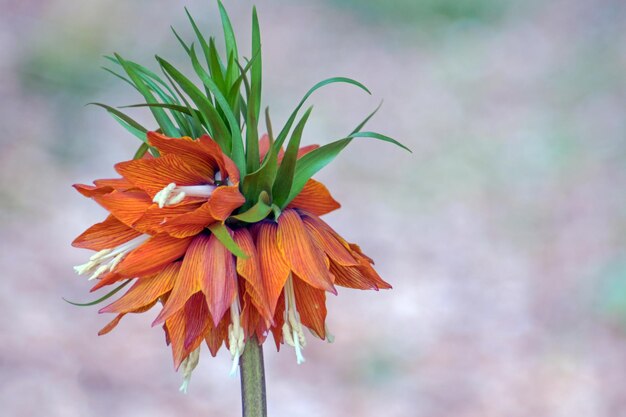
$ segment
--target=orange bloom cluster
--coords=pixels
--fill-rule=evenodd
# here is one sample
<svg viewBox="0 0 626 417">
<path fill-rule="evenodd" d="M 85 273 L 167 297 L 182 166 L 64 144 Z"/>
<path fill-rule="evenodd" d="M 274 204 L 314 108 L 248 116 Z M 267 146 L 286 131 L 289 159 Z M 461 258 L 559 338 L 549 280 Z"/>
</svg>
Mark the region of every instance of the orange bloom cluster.
<svg viewBox="0 0 626 417">
<path fill-rule="evenodd" d="M 324 185 L 310 179 L 300 194 L 276 218 L 270 217 L 252 225 L 230 218 L 246 202 L 239 190 L 239 173 L 236 166 L 210 137 L 190 138 L 171 138 L 150 131 L 148 141 L 161 155 L 119 163 L 115 167 L 121 178 L 96 180 L 93 185 L 74 185 L 78 191 L 96 201 L 110 213 L 106 220 L 89 228 L 72 242 L 74 246 L 98 251 L 86 264 L 75 267 L 77 272 L 98 280 L 92 291 L 129 279 L 136 280 L 123 296 L 99 311 L 118 314 L 99 334 L 104 334 L 113 329 L 125 314 L 145 312 L 159 302 L 162 307 L 153 324 L 164 326 L 167 342 L 171 345 L 176 369 L 205 341 L 213 356 L 224 343 L 233 355 L 233 371 L 246 342 L 254 336 L 262 344 L 272 332 L 277 348 L 284 342 L 294 347 L 299 362 L 303 361 L 302 349 L 305 345 L 304 326 L 321 339 L 330 338 L 326 326 L 326 292 L 336 293 L 336 286 L 376 290 L 390 287 L 372 268 L 373 261 L 361 252 L 358 246 L 346 241 L 319 217 L 339 207 Z M 225 225 L 235 243 L 246 253 L 247 257 L 235 257 L 210 229 L 215 224 Z M 269 146 L 266 138 L 260 142 L 261 159 Z M 301 155 L 315 148 L 302 148 Z"/>
</svg>

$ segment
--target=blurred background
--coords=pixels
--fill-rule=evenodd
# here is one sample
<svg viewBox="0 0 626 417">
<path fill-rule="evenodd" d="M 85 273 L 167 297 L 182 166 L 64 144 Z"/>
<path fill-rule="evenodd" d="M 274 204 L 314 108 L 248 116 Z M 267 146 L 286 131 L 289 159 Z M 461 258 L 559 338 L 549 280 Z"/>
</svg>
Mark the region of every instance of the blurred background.
<svg viewBox="0 0 626 417">
<path fill-rule="evenodd" d="M 369 127 L 397 138 L 412 148 L 413 156 L 381 142 L 362 139 L 319 175 L 344 207 L 326 220 L 376 259 L 379 272 L 395 289 L 378 293 L 345 291 L 329 299 L 329 326 L 337 341 L 329 345 L 309 337 L 305 364 L 297 366 L 292 348 L 277 354 L 269 343 L 265 348 L 270 416 L 407 416 L 411 417 L 626 416 L 626 138 L 626 3 L 620 0 L 399 0 L 384 2 L 373 0 L 258 0 L 264 47 L 264 104 L 270 104 L 275 125 L 281 124 L 306 90 L 322 78 L 340 75 L 360 79 L 374 92 L 371 98 L 353 87 L 340 85 L 316 93 L 312 101 L 316 106 L 303 141 L 320 144 L 343 136 L 384 99 L 384 105 Z M 141 316 L 127 316 L 113 333 L 99 338 L 95 333 L 111 318 L 97 314 L 97 307 L 79 309 L 60 300 L 91 301 L 88 282 L 73 273 L 72 266 L 84 262 L 89 253 L 70 247 L 71 239 L 105 216 L 103 210 L 71 189 L 70 184 L 114 175 L 112 164 L 130 158 L 139 143 L 101 109 L 83 106 L 92 100 L 119 106 L 141 102 L 137 94 L 101 69 L 104 54 L 116 52 L 154 68 L 154 52 L 179 63 L 184 57 L 168 26 L 191 38 L 182 3 L 160 0 L 119 1 L 0 0 L 0 316 L 0 402 L 4 416 L 239 416 L 239 379 L 227 377 L 231 361 L 225 351 L 212 360 L 205 350 L 186 397 L 178 392 L 181 376 L 175 373 L 161 329 L 149 327 L 156 310 Z M 243 50 L 248 50 L 251 1 L 226 1 Z M 206 32 L 221 35 L 214 2 L 189 0 L 185 2 Z M 149 125 L 149 117 L 140 110 L 132 114 Z"/>
</svg>

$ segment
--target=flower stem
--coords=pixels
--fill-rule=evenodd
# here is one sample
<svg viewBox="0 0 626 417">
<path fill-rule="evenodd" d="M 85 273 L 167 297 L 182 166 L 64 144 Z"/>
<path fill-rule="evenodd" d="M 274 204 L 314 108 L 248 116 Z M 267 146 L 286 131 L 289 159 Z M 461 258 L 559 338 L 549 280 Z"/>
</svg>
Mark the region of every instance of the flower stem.
<svg viewBox="0 0 626 417">
<path fill-rule="evenodd" d="M 243 354 L 240 358 L 241 388 L 242 402 L 242 413 L 243 417 L 267 417 L 267 413 L 263 352 L 262 345 L 259 345 L 257 338 L 254 336 L 246 343 Z"/>
</svg>

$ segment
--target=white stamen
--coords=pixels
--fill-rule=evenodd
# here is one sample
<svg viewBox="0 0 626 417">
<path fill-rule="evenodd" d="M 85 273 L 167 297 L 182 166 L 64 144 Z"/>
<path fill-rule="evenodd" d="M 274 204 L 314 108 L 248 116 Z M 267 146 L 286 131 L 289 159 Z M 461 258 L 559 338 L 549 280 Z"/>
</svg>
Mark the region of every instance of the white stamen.
<svg viewBox="0 0 626 417">
<path fill-rule="evenodd" d="M 128 253 L 139 246 L 151 236 L 144 234 L 114 248 L 105 249 L 91 256 L 89 261 L 82 265 L 75 266 L 74 269 L 78 275 L 83 275 L 91 273 L 89 280 L 96 279 L 107 272 L 112 271 L 124 258 Z"/>
<path fill-rule="evenodd" d="M 153 197 L 153 202 L 158 204 L 160 208 L 177 204 L 181 202 L 186 196 L 195 197 L 201 197 L 208 198 L 216 187 L 212 185 L 182 186 L 177 186 L 176 183 L 170 183 Z"/>
<path fill-rule="evenodd" d="M 230 309 L 231 319 L 231 323 L 228 328 L 229 347 L 232 358 L 232 366 L 229 375 L 231 376 L 235 376 L 238 368 L 239 359 L 243 352 L 245 346 L 244 341 L 244 331 L 240 324 L 240 307 L 237 293 L 235 296 L 235 300 L 232 304 Z"/>
<path fill-rule="evenodd" d="M 181 365 L 183 373 L 183 381 L 179 389 L 179 390 L 185 394 L 187 394 L 188 388 L 192 374 L 199 362 L 200 347 L 190 353 L 188 357 L 184 359 Z"/>
<path fill-rule="evenodd" d="M 284 288 L 285 294 L 285 306 L 283 330 L 283 335 L 285 343 L 295 348 L 297 363 L 301 364 L 305 362 L 305 359 L 302 353 L 302 349 L 306 346 L 306 340 L 301 322 L 299 312 L 298 314 L 296 303 L 292 277 L 290 276 L 287 281 Z"/>
</svg>

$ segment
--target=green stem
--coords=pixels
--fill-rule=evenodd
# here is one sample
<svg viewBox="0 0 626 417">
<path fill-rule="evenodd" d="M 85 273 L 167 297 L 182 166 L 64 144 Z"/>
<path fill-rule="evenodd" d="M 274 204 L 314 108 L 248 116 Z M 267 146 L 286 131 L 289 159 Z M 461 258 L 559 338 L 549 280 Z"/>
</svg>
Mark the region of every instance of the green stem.
<svg viewBox="0 0 626 417">
<path fill-rule="evenodd" d="M 241 388 L 242 402 L 242 413 L 243 417 L 267 417 L 267 411 L 265 385 L 264 365 L 263 358 L 263 350 L 256 337 L 253 337 L 246 343 L 243 354 L 240 358 Z"/>
</svg>

